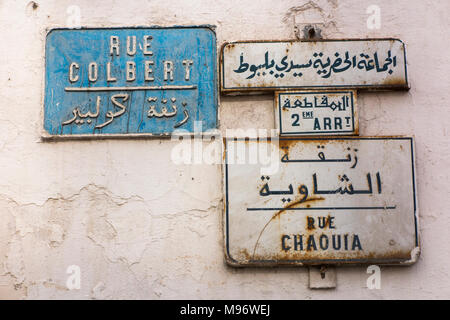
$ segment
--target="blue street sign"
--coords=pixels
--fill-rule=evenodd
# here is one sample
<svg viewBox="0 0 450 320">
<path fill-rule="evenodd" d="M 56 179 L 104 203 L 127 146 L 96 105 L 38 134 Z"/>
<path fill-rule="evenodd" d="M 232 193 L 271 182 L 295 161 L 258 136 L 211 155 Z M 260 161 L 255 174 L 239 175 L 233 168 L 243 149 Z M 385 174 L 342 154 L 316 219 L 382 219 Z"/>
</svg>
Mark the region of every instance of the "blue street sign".
<svg viewBox="0 0 450 320">
<path fill-rule="evenodd" d="M 194 132 L 194 122 L 200 121 L 202 131 L 217 128 L 216 45 L 215 31 L 208 27 L 172 27 L 166 28 L 152 27 L 150 28 L 121 28 L 69 30 L 65 29 L 54 29 L 48 33 L 46 43 L 46 61 L 44 115 L 45 136 L 85 136 L 89 137 L 105 135 L 169 135 L 178 129 Z"/>
</svg>

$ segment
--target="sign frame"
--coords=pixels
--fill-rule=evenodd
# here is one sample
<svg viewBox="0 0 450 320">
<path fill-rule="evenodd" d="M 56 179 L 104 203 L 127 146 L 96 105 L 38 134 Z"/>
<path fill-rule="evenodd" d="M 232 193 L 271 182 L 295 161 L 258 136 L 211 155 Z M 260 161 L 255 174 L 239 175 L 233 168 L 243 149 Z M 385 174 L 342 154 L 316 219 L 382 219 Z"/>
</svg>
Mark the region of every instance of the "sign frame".
<svg viewBox="0 0 450 320">
<path fill-rule="evenodd" d="M 57 27 L 49 27 L 45 29 L 45 33 L 43 50 L 44 66 L 42 74 L 43 78 L 41 85 L 41 93 L 40 123 L 39 134 L 41 139 L 44 141 L 85 140 L 122 139 L 134 139 L 138 138 L 149 139 L 169 139 L 173 136 L 181 136 L 192 137 L 197 135 L 206 136 L 216 135 L 220 132 L 218 127 L 219 125 L 219 113 L 220 89 L 218 81 L 217 45 L 216 25 L 208 24 L 202 24 L 198 25 L 170 25 L 166 26 L 156 25 L 144 25 L 118 26 L 106 27 L 84 26 L 79 28 Z M 122 30 L 124 29 L 136 30 L 149 29 L 208 29 L 213 35 L 213 39 L 214 43 L 212 53 L 212 60 L 214 64 L 212 69 L 213 77 L 212 85 L 213 91 L 213 97 L 215 112 L 214 118 L 215 124 L 214 128 L 209 128 L 198 131 L 193 130 L 189 132 L 170 132 L 157 134 L 153 133 L 112 133 L 90 134 L 51 134 L 45 128 L 45 104 L 47 83 L 46 79 L 47 71 L 47 38 L 50 33 L 54 31 L 66 31 L 115 30 Z"/>
<path fill-rule="evenodd" d="M 357 136 L 339 137 L 334 136 L 332 137 L 276 137 L 281 141 L 302 141 L 311 142 L 325 140 L 392 140 L 409 140 L 411 151 L 411 163 L 413 206 L 415 247 L 410 252 L 410 259 L 375 258 L 353 259 L 337 259 L 303 260 L 274 260 L 272 259 L 256 260 L 247 259 L 238 261 L 233 258 L 230 253 L 229 224 L 229 182 L 228 177 L 229 167 L 227 153 L 227 145 L 228 141 L 258 141 L 258 138 L 243 138 L 239 137 L 223 139 L 223 157 L 224 161 L 223 166 L 223 189 L 224 199 L 222 219 L 223 227 L 223 246 L 225 263 L 233 267 L 280 267 L 327 265 L 351 266 L 375 264 L 381 265 L 408 266 L 416 263 L 419 259 L 422 249 L 419 228 L 419 209 L 417 195 L 417 181 L 415 155 L 415 145 L 413 136 L 371 136 L 361 137 Z M 268 141 L 275 138 L 267 138 Z"/>
<path fill-rule="evenodd" d="M 275 126 L 277 130 L 277 134 L 282 137 L 297 137 L 337 135 L 342 136 L 351 136 L 359 134 L 359 125 L 357 101 L 357 91 L 354 89 L 343 89 L 341 90 L 306 90 L 284 91 L 275 91 L 274 97 L 275 103 Z M 328 95 L 339 94 L 341 93 L 349 93 L 350 97 L 349 101 L 351 104 L 351 116 L 352 130 L 341 131 L 331 130 L 327 131 L 283 132 L 283 115 L 282 117 L 283 107 L 281 104 L 281 99 L 282 95 L 292 95 L 296 94 L 303 95 L 308 95 L 321 94 Z M 301 122 L 298 117 L 296 122 Z"/>
<path fill-rule="evenodd" d="M 406 50 L 406 46 L 404 42 L 398 38 L 388 37 L 381 38 L 351 38 L 328 39 L 312 40 L 308 39 L 271 40 L 244 40 L 229 42 L 225 42 L 221 47 L 220 54 L 219 69 L 220 89 L 222 94 L 227 95 L 235 95 L 258 94 L 268 92 L 293 90 L 324 89 L 353 89 L 373 91 L 410 90 L 410 85 L 408 80 Z M 237 44 L 279 43 L 305 43 L 328 42 L 353 42 L 355 41 L 398 41 L 401 43 L 403 51 L 404 67 L 404 83 L 395 83 L 395 81 L 384 85 L 332 85 L 314 86 L 308 85 L 286 86 L 273 86 L 253 87 L 249 85 L 238 87 L 225 87 L 225 59 L 224 52 L 226 47 L 229 46 L 233 47 Z"/>
</svg>

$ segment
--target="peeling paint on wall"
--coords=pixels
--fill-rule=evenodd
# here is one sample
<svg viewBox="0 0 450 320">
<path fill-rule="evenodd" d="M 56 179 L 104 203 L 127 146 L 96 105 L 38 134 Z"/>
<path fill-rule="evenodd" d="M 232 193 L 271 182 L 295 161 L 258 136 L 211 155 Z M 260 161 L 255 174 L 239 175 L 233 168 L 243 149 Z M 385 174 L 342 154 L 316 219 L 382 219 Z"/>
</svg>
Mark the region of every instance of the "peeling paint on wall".
<svg viewBox="0 0 450 320">
<path fill-rule="evenodd" d="M 328 38 L 356 38 L 395 37 L 405 41 L 408 53 L 408 77 L 411 82 L 410 92 L 364 93 L 359 95 L 360 135 L 399 135 L 416 136 L 418 194 L 423 252 L 418 262 L 412 267 L 382 267 L 382 289 L 370 290 L 366 288 L 367 269 L 355 267 L 337 269 L 338 289 L 329 291 L 311 291 L 307 288 L 308 274 L 304 268 L 240 269 L 229 268 L 224 262 L 221 219 L 222 211 L 221 165 L 175 165 L 169 157 L 176 142 L 168 140 L 119 140 L 42 142 L 40 138 L 44 66 L 45 35 L 48 29 L 67 27 L 71 17 L 67 11 L 70 1 L 36 1 L 38 8 L 29 7 L 30 0 L 0 1 L 0 110 L 0 299 L 38 299 L 138 299 L 240 299 L 421 298 L 448 298 L 450 294 L 450 279 L 446 262 L 450 261 L 450 247 L 448 239 L 450 196 L 450 154 L 448 120 L 448 43 L 441 40 L 448 38 L 450 2 L 442 1 L 433 3 L 422 1 L 378 1 L 381 11 L 381 29 L 368 30 L 366 9 L 373 1 L 237 1 L 215 2 L 199 0 L 191 1 L 102 1 L 93 6 L 90 1 L 77 1 L 81 25 L 90 27 L 159 26 L 216 24 L 217 44 L 239 40 L 295 39 L 294 24 L 300 22 L 306 4 L 313 3 L 323 10 L 308 9 L 324 19 L 324 35 Z M 220 97 L 219 120 L 222 133 L 228 128 L 273 128 L 273 94 L 254 97 Z M 69 290 L 65 284 L 69 276 L 66 269 L 72 265 L 80 266 L 80 289 Z"/>
</svg>

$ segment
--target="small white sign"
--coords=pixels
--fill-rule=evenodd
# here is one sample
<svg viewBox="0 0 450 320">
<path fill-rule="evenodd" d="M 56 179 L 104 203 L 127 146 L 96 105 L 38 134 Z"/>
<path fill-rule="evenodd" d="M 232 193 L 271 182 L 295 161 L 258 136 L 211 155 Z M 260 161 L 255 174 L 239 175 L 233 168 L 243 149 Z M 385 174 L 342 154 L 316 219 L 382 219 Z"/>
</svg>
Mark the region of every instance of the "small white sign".
<svg viewBox="0 0 450 320">
<path fill-rule="evenodd" d="M 341 91 L 306 91 L 284 92 L 276 92 L 275 97 L 276 110 L 275 115 L 276 126 L 280 136 L 319 135 L 358 135 L 358 119 L 356 115 L 356 90 L 343 90 Z"/>
<path fill-rule="evenodd" d="M 223 93 L 245 93 L 263 91 L 290 90 L 295 89 L 348 88 L 378 90 L 395 89 L 409 90 L 407 78 L 405 46 L 402 41 L 395 39 L 350 39 L 346 40 L 290 41 L 256 41 L 227 43 L 222 47 L 221 58 L 221 89 Z"/>
<path fill-rule="evenodd" d="M 224 226 L 226 259 L 229 264 L 237 266 L 263 265 L 344 264 L 410 264 L 415 262 L 419 255 L 418 217 L 416 197 L 413 140 L 407 137 L 348 137 L 344 138 L 305 138 L 301 139 L 285 138 L 258 141 L 254 139 L 226 140 L 224 177 L 225 199 Z M 261 155 L 263 150 L 273 150 L 278 167 L 273 165 L 271 173 L 262 173 L 264 165 L 258 163 L 255 152 Z"/>
</svg>

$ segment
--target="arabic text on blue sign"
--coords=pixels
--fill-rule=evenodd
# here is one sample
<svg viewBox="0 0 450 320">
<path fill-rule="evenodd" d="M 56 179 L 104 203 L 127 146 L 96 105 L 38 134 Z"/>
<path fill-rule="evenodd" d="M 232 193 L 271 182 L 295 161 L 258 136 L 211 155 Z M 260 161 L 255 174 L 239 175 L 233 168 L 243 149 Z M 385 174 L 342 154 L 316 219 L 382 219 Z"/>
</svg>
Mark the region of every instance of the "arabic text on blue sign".
<svg viewBox="0 0 450 320">
<path fill-rule="evenodd" d="M 136 134 L 167 135 L 178 129 L 194 132 L 194 121 L 201 121 L 204 131 L 217 128 L 216 55 L 216 41 L 214 32 L 209 27 L 183 27 L 161 28 L 144 28 L 90 29 L 73 30 L 55 29 L 47 34 L 46 53 L 46 79 L 44 110 L 44 130 L 51 136 L 86 136 Z"/>
</svg>

